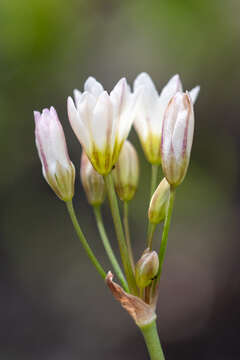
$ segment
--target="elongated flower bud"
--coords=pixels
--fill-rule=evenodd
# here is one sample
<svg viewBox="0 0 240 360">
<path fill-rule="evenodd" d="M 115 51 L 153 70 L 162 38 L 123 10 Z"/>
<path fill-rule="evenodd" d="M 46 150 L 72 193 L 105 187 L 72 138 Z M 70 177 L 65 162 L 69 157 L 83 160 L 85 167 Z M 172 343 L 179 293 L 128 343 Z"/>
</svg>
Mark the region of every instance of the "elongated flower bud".
<svg viewBox="0 0 240 360">
<path fill-rule="evenodd" d="M 133 146 L 130 142 L 126 140 L 123 146 L 113 172 L 115 187 L 119 197 L 123 201 L 128 201 L 132 199 L 135 194 L 137 188 L 139 175 L 139 164 L 137 152 Z"/>
<path fill-rule="evenodd" d="M 170 186 L 166 178 L 163 178 L 163 179 L 158 186 L 153 195 L 151 199 L 149 207 L 148 214 L 149 221 L 153 224 L 157 224 L 164 220 L 167 206 L 170 194 Z"/>
<path fill-rule="evenodd" d="M 148 247 L 144 252 L 140 259 L 138 261 L 136 265 L 135 272 L 136 282 L 139 288 L 144 288 L 150 284 L 152 280 L 157 274 L 159 266 L 159 262 L 158 255 L 155 251 L 151 251 Z"/>
<path fill-rule="evenodd" d="M 170 101 L 164 115 L 163 123 L 161 149 L 162 165 L 164 174 L 170 184 L 177 187 L 184 179 L 188 168 L 193 138 L 194 126 L 194 115 L 192 101 L 187 91 L 186 93 L 178 92 Z"/>
<path fill-rule="evenodd" d="M 86 154 L 83 150 L 82 152 L 81 161 L 80 173 L 82 184 L 86 194 L 89 204 L 95 206 L 93 205 L 98 205 L 102 204 L 105 198 L 105 185 L 103 177 L 98 173 L 96 171 L 93 167 Z"/>
<path fill-rule="evenodd" d="M 61 200 L 66 201 L 71 200 L 74 194 L 75 168 L 69 158 L 64 133 L 56 111 L 52 106 L 50 110 L 44 109 L 41 113 L 36 111 L 34 112 L 35 124 L 35 139 L 38 152 L 42 165 L 43 176 L 56 194 Z"/>
</svg>

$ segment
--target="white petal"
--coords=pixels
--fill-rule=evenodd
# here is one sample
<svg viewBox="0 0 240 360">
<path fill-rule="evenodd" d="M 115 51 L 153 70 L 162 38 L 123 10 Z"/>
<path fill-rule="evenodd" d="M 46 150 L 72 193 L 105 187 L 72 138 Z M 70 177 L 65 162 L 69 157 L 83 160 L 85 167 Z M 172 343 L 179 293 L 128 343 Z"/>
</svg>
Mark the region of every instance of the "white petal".
<svg viewBox="0 0 240 360">
<path fill-rule="evenodd" d="M 84 90 L 90 93 L 97 99 L 104 90 L 102 85 L 93 77 L 89 77 L 86 81 L 84 85 Z"/>
<path fill-rule="evenodd" d="M 69 97 L 67 106 L 68 108 L 68 115 L 71 126 L 75 134 L 80 142 L 88 153 L 91 149 L 91 143 L 88 129 L 83 123 L 78 112 L 75 107 L 74 103 L 71 97 Z"/>
<path fill-rule="evenodd" d="M 178 97 L 176 105 L 177 117 L 172 137 L 172 143 L 175 156 L 177 161 L 179 161 L 182 159 L 182 155 L 187 151 L 190 155 L 191 145 L 192 147 L 193 132 L 194 120 L 192 116 L 193 115 L 192 106 L 188 94 L 183 94 L 182 98 Z"/>
<path fill-rule="evenodd" d="M 195 103 L 198 97 L 200 90 L 200 86 L 197 86 L 193 88 L 189 93 L 193 104 Z"/>
<path fill-rule="evenodd" d="M 125 78 L 121 78 L 123 79 L 120 79 L 113 89 L 110 94 L 110 98 L 113 106 L 115 116 L 120 115 L 125 109 L 128 103 L 129 95 L 130 97 L 130 92 L 129 87 Z"/>
<path fill-rule="evenodd" d="M 177 92 L 181 92 L 182 90 L 182 84 L 179 75 L 174 75 L 168 82 L 162 90 L 159 99 L 159 113 L 160 111 L 162 118 L 163 116 L 165 111 L 168 104 L 170 100 Z"/>
<path fill-rule="evenodd" d="M 81 100 L 82 94 L 78 89 L 74 89 L 73 93 L 74 95 L 74 100 L 77 107 L 78 105 L 78 104 Z"/>
<path fill-rule="evenodd" d="M 106 145 L 111 143 L 112 127 L 112 105 L 109 96 L 105 90 L 99 97 L 93 113 L 91 128 L 93 140 L 99 149 L 103 149 Z"/>
<path fill-rule="evenodd" d="M 134 90 L 143 85 L 148 87 L 154 93 L 158 95 L 158 93 L 156 89 L 155 85 L 148 73 L 142 72 L 144 73 L 139 74 L 134 81 L 134 82 L 133 86 Z"/>
<path fill-rule="evenodd" d="M 146 102 L 149 103 L 150 108 L 152 104 L 152 103 L 156 101 L 158 97 L 159 96 L 155 86 L 150 76 L 146 73 L 140 73 L 135 80 L 133 86 L 135 92 L 136 90 L 136 89 L 142 86 L 144 86 L 146 90 L 146 98 L 147 96 Z"/>
<path fill-rule="evenodd" d="M 144 114 L 140 111 L 141 103 L 142 102 L 144 93 L 143 92 L 143 87 L 139 87 L 134 93 L 129 95 L 128 100 L 128 104 L 124 113 L 122 114 L 119 125 L 119 135 L 121 139 L 126 139 L 131 129 L 134 119 L 136 122 L 136 127 L 137 129 L 138 125 L 139 122 L 140 124 L 142 120 L 147 126 Z M 145 133 L 143 136 L 145 137 Z M 140 126 L 141 128 L 141 123 Z"/>
<path fill-rule="evenodd" d="M 134 127 L 136 131 L 138 134 L 139 138 L 140 138 L 144 141 L 146 140 L 149 134 L 149 128 L 145 117 L 140 114 L 139 114 L 137 118 L 134 121 Z"/>
</svg>

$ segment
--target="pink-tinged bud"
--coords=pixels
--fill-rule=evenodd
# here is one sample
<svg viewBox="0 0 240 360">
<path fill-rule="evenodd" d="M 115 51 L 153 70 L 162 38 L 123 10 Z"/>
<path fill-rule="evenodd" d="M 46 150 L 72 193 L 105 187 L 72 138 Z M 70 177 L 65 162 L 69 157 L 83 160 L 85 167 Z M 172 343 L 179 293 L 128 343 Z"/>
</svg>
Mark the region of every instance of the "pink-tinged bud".
<svg viewBox="0 0 240 360">
<path fill-rule="evenodd" d="M 153 279 L 157 274 L 159 266 L 159 262 L 158 255 L 155 251 L 151 251 L 148 247 L 144 252 L 140 259 L 138 261 L 135 268 L 135 274 L 136 282 L 139 288 L 144 288 L 149 285 L 150 285 Z"/>
<path fill-rule="evenodd" d="M 50 109 L 44 109 L 41 113 L 36 111 L 34 112 L 35 124 L 35 139 L 38 152 L 42 165 L 42 169 L 43 175 L 50 186 L 59 198 L 64 201 L 68 201 L 71 200 L 74 194 L 75 168 L 69 158 L 64 133 L 56 111 L 52 106 Z"/>
<path fill-rule="evenodd" d="M 80 173 L 82 184 L 86 194 L 89 204 L 93 206 L 102 204 L 104 201 L 106 192 L 104 180 L 102 176 L 94 169 L 85 152 L 83 151 L 82 150 L 81 162 Z"/>
<path fill-rule="evenodd" d="M 162 166 L 164 174 L 171 186 L 178 186 L 184 179 L 188 168 L 193 138 L 194 126 L 194 115 L 192 101 L 188 92 L 184 93 L 178 92 L 170 101 L 164 115 L 162 133 L 161 150 Z"/>
<path fill-rule="evenodd" d="M 126 140 L 122 148 L 117 162 L 113 171 L 114 182 L 117 193 L 119 197 L 122 201 L 130 201 L 135 194 L 138 185 L 139 171 L 139 164 L 137 152 L 133 146 L 130 142 Z"/>
<path fill-rule="evenodd" d="M 163 179 L 158 186 L 153 195 L 151 199 L 149 207 L 148 214 L 149 221 L 153 224 L 157 224 L 164 220 L 165 219 L 166 211 L 167 206 L 170 194 L 170 186 L 166 178 L 163 178 Z"/>
</svg>

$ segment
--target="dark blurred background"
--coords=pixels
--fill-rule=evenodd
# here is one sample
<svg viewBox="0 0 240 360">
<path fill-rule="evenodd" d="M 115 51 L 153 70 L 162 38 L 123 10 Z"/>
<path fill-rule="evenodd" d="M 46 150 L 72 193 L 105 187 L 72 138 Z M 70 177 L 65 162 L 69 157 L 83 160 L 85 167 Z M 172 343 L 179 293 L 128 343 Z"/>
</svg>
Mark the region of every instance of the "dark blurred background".
<svg viewBox="0 0 240 360">
<path fill-rule="evenodd" d="M 57 199 L 42 177 L 40 164 L 34 144 L 34 127 L 32 110 L 40 110 L 44 107 L 55 105 L 64 128 L 71 158 L 79 171 L 80 147 L 69 126 L 66 111 L 66 99 L 75 87 L 81 89 L 88 75 L 94 75 L 109 91 L 120 77 L 126 76 L 130 84 L 141 71 L 149 72 L 159 90 L 175 72 L 181 75 L 185 89 L 190 89 L 197 84 L 201 84 L 201 93 L 196 105 L 196 128 L 191 163 L 186 180 L 178 190 L 158 306 L 158 324 L 163 345 L 169 360 L 182 359 L 209 360 L 240 359 L 239 337 L 240 333 L 240 221 L 240 160 L 239 90 L 240 78 L 240 27 L 239 18 L 240 4 L 238 0 L 170 0 L 129 1 L 121 0 L 64 1 L 60 0 L 0 0 L 0 137 L 1 163 L 0 192 L 1 196 L 0 291 L 0 358 L 6 360 L 25 360 L 134 359 L 147 359 L 147 353 L 140 334 L 132 321 L 113 298 L 83 252 L 69 220 L 63 203 Z M 150 175 L 150 166 L 145 160 L 133 129 L 129 137 L 138 149 L 141 162 L 141 175 L 138 193 L 130 205 L 133 246 L 137 258 L 144 249 Z M 88 205 L 78 178 L 76 182 L 75 204 L 82 227 L 106 270 L 110 268 L 97 233 L 91 209 Z M 107 204 L 103 208 L 105 223 L 114 248 L 118 250 Z"/>
</svg>

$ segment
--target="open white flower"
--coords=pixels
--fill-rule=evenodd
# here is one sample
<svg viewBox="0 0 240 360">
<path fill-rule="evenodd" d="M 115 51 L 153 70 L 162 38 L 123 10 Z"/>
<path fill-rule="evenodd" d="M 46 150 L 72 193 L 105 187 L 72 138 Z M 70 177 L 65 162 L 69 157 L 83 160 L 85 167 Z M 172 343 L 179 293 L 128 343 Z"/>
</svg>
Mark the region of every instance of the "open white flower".
<svg viewBox="0 0 240 360">
<path fill-rule="evenodd" d="M 42 165 L 43 176 L 60 199 L 67 201 L 72 199 L 74 192 L 75 170 L 74 166 L 69 158 L 64 133 L 56 111 L 52 106 L 50 110 L 45 108 L 42 112 L 34 111 L 35 125 L 35 139 L 38 152 Z"/>
<path fill-rule="evenodd" d="M 89 77 L 85 83 L 83 93 L 77 90 L 74 91 L 75 103 L 71 97 L 68 98 L 68 115 L 72 128 L 85 151 L 89 159 L 94 167 L 100 174 L 105 175 L 111 171 L 118 158 L 122 146 L 129 133 L 134 117 L 138 93 L 132 94 L 124 77 L 116 85 L 109 95 L 105 90 L 100 83 L 96 81 L 93 77 Z"/>
<path fill-rule="evenodd" d="M 139 91 L 140 87 L 142 89 L 142 93 L 140 105 L 137 109 L 136 116 L 134 122 L 134 126 L 137 132 L 145 154 L 148 161 L 153 164 L 161 164 L 161 154 L 160 150 L 161 144 L 162 124 L 165 111 L 170 100 L 178 91 L 182 91 L 182 84 L 179 75 L 173 76 L 164 87 L 159 95 L 151 78 L 147 73 L 142 73 L 134 80 L 134 92 Z M 190 94 L 193 104 L 196 100 L 200 89 L 199 85 L 190 91 Z"/>
<path fill-rule="evenodd" d="M 165 177 L 172 186 L 177 186 L 183 181 L 187 171 L 189 163 L 193 139 L 194 127 L 194 116 L 192 100 L 189 93 L 178 92 L 170 101 L 166 110 L 163 121 L 161 149 L 162 162 L 162 166 Z"/>
</svg>

